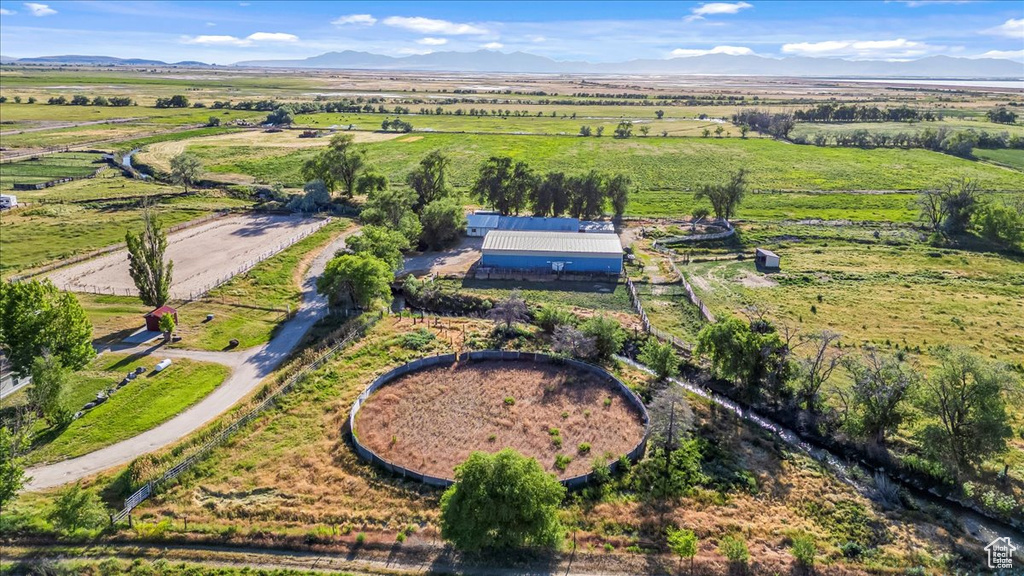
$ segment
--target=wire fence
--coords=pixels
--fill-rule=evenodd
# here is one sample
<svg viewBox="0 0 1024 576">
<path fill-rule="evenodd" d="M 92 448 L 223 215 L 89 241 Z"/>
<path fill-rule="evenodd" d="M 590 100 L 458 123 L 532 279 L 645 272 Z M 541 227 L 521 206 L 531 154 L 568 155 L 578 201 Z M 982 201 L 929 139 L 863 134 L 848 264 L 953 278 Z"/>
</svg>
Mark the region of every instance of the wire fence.
<svg viewBox="0 0 1024 576">
<path fill-rule="evenodd" d="M 175 479 L 205 457 L 214 449 L 222 444 L 236 432 L 268 409 L 274 406 L 277 399 L 282 395 L 290 391 L 305 378 L 332 358 L 346 346 L 366 332 L 375 323 L 375 319 L 366 322 L 360 321 L 350 329 L 343 339 L 325 350 L 310 363 L 290 377 L 255 406 L 227 427 L 221 430 L 191 454 L 164 472 L 157 478 L 149 481 L 126 499 L 123 509 L 109 516 L 111 525 L 115 524 L 129 515 L 132 510 L 154 494 L 160 485 Z"/>
<path fill-rule="evenodd" d="M 678 337 L 656 327 L 651 323 L 645 311 L 635 284 L 627 276 L 626 281 L 627 289 L 633 308 L 640 317 L 644 331 L 662 341 L 671 343 L 673 346 L 687 354 L 692 354 L 692 349 L 691 345 Z"/>
<path fill-rule="evenodd" d="M 358 454 L 366 460 L 397 475 L 419 481 L 431 486 L 446 487 L 454 483 L 453 479 L 431 476 L 384 459 L 359 441 L 355 426 L 356 416 L 365 401 L 376 391 L 399 377 L 431 366 L 449 366 L 461 361 L 530 361 L 538 363 L 562 363 L 588 372 L 603 380 L 613 382 L 627 399 L 642 415 L 644 434 L 638 444 L 625 456 L 634 463 L 643 455 L 650 432 L 649 414 L 641 399 L 619 379 L 598 366 L 575 360 L 554 357 L 540 353 L 494 350 L 484 350 L 457 354 L 449 354 L 425 357 L 397 367 L 376 378 L 357 398 L 350 412 L 349 425 L 353 444 Z M 568 488 L 578 488 L 588 483 L 595 474 L 591 472 L 559 480 Z M 618 461 L 612 461 L 608 467 L 614 473 L 619 465 Z"/>
</svg>

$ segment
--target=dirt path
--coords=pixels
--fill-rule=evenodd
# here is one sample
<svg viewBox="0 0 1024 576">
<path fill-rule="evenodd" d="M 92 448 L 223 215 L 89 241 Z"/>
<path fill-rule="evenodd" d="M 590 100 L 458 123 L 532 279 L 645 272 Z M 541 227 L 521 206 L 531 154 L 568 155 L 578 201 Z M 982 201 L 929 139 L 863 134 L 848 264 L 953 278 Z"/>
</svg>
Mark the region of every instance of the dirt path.
<svg viewBox="0 0 1024 576">
<path fill-rule="evenodd" d="M 344 247 L 346 237 L 358 231 L 360 227 L 352 227 L 342 236 L 336 239 L 312 261 L 303 281 L 303 300 L 295 316 L 283 324 L 270 342 L 255 348 L 229 353 L 163 349 L 159 347 L 152 348 L 148 353 L 161 355 L 211 361 L 232 366 L 235 370 L 220 386 L 198 403 L 166 422 L 150 430 L 131 438 L 85 455 L 50 465 L 32 468 L 26 471 L 30 478 L 25 490 L 38 490 L 57 486 L 91 476 L 107 469 L 127 463 L 143 454 L 154 451 L 174 443 L 211 421 L 250 393 L 287 358 L 313 324 L 327 312 L 326 300 L 316 293 L 316 280 L 335 251 Z"/>
</svg>

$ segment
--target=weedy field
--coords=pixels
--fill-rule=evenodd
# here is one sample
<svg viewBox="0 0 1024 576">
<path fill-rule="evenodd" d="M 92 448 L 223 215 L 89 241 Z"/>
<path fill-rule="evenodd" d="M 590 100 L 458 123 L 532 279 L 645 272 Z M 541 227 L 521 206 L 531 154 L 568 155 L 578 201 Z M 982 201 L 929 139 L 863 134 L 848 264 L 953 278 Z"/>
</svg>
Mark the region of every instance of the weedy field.
<svg viewBox="0 0 1024 576">
<path fill-rule="evenodd" d="M 0 188 L 7 190 L 13 189 L 15 183 L 22 184 L 36 184 L 63 178 L 80 178 L 92 175 L 105 166 L 100 153 L 74 152 L 48 155 L 20 162 L 0 164 Z M 34 197 L 39 191 L 18 191 L 20 197 L 27 198 Z"/>
</svg>

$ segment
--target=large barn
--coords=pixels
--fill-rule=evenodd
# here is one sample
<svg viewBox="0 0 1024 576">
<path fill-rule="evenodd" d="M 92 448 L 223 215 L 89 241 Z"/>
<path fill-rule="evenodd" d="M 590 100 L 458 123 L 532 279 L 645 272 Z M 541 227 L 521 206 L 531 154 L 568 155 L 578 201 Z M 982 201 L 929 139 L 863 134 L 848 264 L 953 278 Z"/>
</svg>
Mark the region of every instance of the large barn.
<svg viewBox="0 0 1024 576">
<path fill-rule="evenodd" d="M 494 230 L 487 233 L 482 246 L 482 266 L 488 268 L 542 272 L 569 272 L 580 273 L 619 274 L 622 268 L 623 250 L 618 236 L 614 234 L 585 234 L 577 232 L 551 232 Z"/>
<path fill-rule="evenodd" d="M 493 230 L 549 231 L 554 232 L 578 232 L 580 228 L 580 222 L 578 218 L 557 217 L 503 216 L 492 212 L 479 211 L 467 217 L 466 235 L 473 237 L 481 237 Z"/>
</svg>

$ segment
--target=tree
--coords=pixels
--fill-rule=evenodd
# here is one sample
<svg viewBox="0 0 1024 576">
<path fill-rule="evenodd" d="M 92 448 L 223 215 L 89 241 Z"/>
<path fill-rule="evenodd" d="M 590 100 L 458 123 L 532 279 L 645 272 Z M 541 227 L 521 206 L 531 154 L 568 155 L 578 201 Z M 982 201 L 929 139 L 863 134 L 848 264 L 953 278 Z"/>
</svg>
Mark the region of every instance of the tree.
<svg viewBox="0 0 1024 576">
<path fill-rule="evenodd" d="M 725 130 L 723 126 L 719 125 L 715 128 L 714 132 L 716 136 L 716 137 L 721 138 L 721 137 Z"/>
<path fill-rule="evenodd" d="M 473 194 L 482 202 L 499 211 L 502 215 L 517 214 L 522 210 L 526 208 L 528 199 L 532 196 L 532 190 L 536 185 L 536 178 L 525 162 L 515 162 L 509 157 L 492 156 L 482 165 L 472 188 Z"/>
<path fill-rule="evenodd" d="M 771 383 L 780 384 L 787 381 L 790 372 L 789 349 L 772 324 L 762 319 L 747 323 L 735 318 L 728 318 L 706 326 L 699 332 L 695 352 L 699 356 L 710 358 L 714 374 L 721 378 L 729 379 L 743 386 L 743 393 L 749 401 L 755 398 L 761 393 L 761 386 Z"/>
<path fill-rule="evenodd" d="M 280 106 L 275 109 L 267 116 L 266 121 L 267 124 L 276 125 L 282 125 L 286 126 L 294 123 L 294 119 L 291 108 L 284 106 Z"/>
<path fill-rule="evenodd" d="M 536 324 L 543 330 L 549 333 L 553 333 L 556 328 L 561 325 L 575 326 L 578 322 L 578 317 L 569 310 L 561 307 L 553 306 L 545 306 L 536 311 L 534 319 Z"/>
<path fill-rule="evenodd" d="M 494 454 L 475 451 L 455 470 L 456 483 L 442 495 L 440 521 L 442 537 L 464 551 L 476 551 L 484 549 L 509 549 L 525 546 L 556 547 L 562 538 L 562 528 L 558 519 L 558 506 L 565 495 L 565 489 L 553 475 L 545 473 L 537 461 L 523 456 L 514 450 L 507 448 Z"/>
<path fill-rule="evenodd" d="M 110 104 L 106 97 L 100 95 L 93 98 L 92 103 L 93 106 L 106 106 Z M 20 97 L 15 99 L 20 102 Z"/>
<path fill-rule="evenodd" d="M 944 231 L 950 235 L 962 234 L 970 227 L 972 216 L 979 206 L 979 185 L 974 180 L 964 177 L 946 183 L 943 189 L 942 196 L 943 211 L 945 216 L 942 226 Z"/>
<path fill-rule="evenodd" d="M 221 122 L 220 118 L 216 116 L 210 116 L 208 119 L 207 126 L 210 127 L 216 127 L 220 126 Z"/>
<path fill-rule="evenodd" d="M 167 98 L 157 98 L 155 105 L 156 108 L 186 108 L 189 104 L 188 98 L 183 95 L 177 95 Z"/>
<path fill-rule="evenodd" d="M 82 488 L 81 484 L 77 482 L 60 491 L 54 501 L 53 507 L 48 515 L 48 519 L 53 525 L 67 534 L 72 534 L 81 528 L 91 528 L 99 526 L 103 521 L 104 517 L 102 505 L 95 494 Z"/>
<path fill-rule="evenodd" d="M 805 338 L 804 343 L 814 343 L 815 349 L 812 355 L 801 359 L 798 383 L 798 393 L 803 399 L 807 410 L 813 411 L 817 410 L 819 403 L 819 393 L 822 387 L 830 378 L 835 369 L 840 365 L 843 355 L 840 349 L 834 345 L 840 340 L 840 334 L 829 330 L 825 330 Z"/>
<path fill-rule="evenodd" d="M 552 328 L 552 347 L 556 353 L 566 354 L 576 358 L 585 360 L 593 357 L 596 351 L 595 338 L 587 336 L 580 330 L 569 324 L 558 324 Z"/>
<path fill-rule="evenodd" d="M 466 226 L 466 220 L 461 203 L 452 198 L 441 198 L 431 202 L 424 207 L 420 216 L 421 232 L 420 240 L 431 250 L 441 250 L 457 243 Z"/>
<path fill-rule="evenodd" d="M 1013 207 L 988 203 L 977 213 L 976 224 L 982 237 L 992 242 L 1011 249 L 1018 247 L 1024 242 L 1024 214 Z"/>
<path fill-rule="evenodd" d="M 337 134 L 331 140 L 327 148 L 306 162 L 301 171 L 303 178 L 309 181 L 318 179 L 323 181 L 332 194 L 338 186 L 342 187 L 347 197 L 353 197 L 359 178 L 365 167 L 364 151 L 355 149 L 353 136 L 349 134 Z"/>
<path fill-rule="evenodd" d="M 1003 365 L 986 361 L 964 348 L 940 348 L 935 355 L 942 365 L 924 382 L 920 403 L 921 410 L 934 420 L 921 430 L 921 444 L 927 453 L 944 464 L 950 472 L 959 477 L 962 472 L 970 470 L 991 455 L 1005 450 L 1007 440 L 1012 434 L 1003 393 L 1018 386 L 1017 377 Z"/>
<path fill-rule="evenodd" d="M 602 360 L 607 360 L 620 351 L 626 338 L 626 334 L 617 321 L 604 315 L 599 315 L 589 319 L 581 325 L 581 329 L 584 334 L 595 339 L 595 348 L 597 357 Z"/>
<path fill-rule="evenodd" d="M 164 305 L 169 299 L 169 288 L 171 284 L 173 268 L 173 261 L 164 261 L 167 242 L 166 234 L 162 229 L 156 216 L 148 208 L 143 210 L 143 230 L 137 233 L 125 232 L 129 263 L 129 272 L 139 292 L 140 299 L 144 304 L 157 308 Z"/>
<path fill-rule="evenodd" d="M 6 425 L 0 426 L 0 509 L 7 510 L 7 505 L 21 489 L 25 480 L 24 469 L 17 460 L 26 445 L 26 437 L 22 430 L 13 430 Z"/>
<path fill-rule="evenodd" d="M 529 311 L 526 302 L 521 296 L 518 290 L 513 290 L 506 298 L 497 302 L 487 313 L 487 317 L 494 321 L 499 327 L 503 325 L 506 331 L 510 331 L 513 325 L 519 323 L 525 323 L 529 321 Z"/>
<path fill-rule="evenodd" d="M 583 137 L 588 137 L 592 135 L 592 128 L 589 126 L 584 125 L 580 127 L 579 135 Z"/>
<path fill-rule="evenodd" d="M 640 131 L 643 137 L 647 137 L 650 131 L 650 127 L 649 126 L 645 124 L 640 127 Z"/>
<path fill-rule="evenodd" d="M 946 217 L 946 208 L 942 190 L 924 190 L 918 197 L 917 202 L 920 212 L 920 218 L 924 224 L 934 231 L 938 231 Z"/>
<path fill-rule="evenodd" d="M 664 111 L 659 109 L 655 111 L 656 118 L 659 120 L 663 119 L 664 115 Z"/>
<path fill-rule="evenodd" d="M 632 136 L 632 122 L 628 120 L 624 120 L 619 123 L 614 131 L 614 137 L 622 139 L 628 138 Z"/>
<path fill-rule="evenodd" d="M 638 358 L 643 363 L 653 370 L 660 381 L 677 375 L 679 367 L 679 359 L 672 344 L 670 343 L 662 343 L 655 338 L 651 337 L 646 342 Z"/>
<path fill-rule="evenodd" d="M 680 558 L 680 564 L 683 558 L 690 558 L 690 573 L 693 573 L 693 560 L 698 550 L 698 540 L 694 532 L 688 529 L 677 529 L 669 527 L 667 531 L 667 541 L 669 549 Z"/>
<path fill-rule="evenodd" d="M 437 200 L 448 198 L 452 193 L 448 183 L 448 172 L 450 168 L 451 159 L 438 149 L 427 154 L 420 162 L 416 169 L 408 175 L 407 181 L 409 185 L 417 194 L 417 200 L 413 207 L 414 211 L 420 212 L 425 206 Z"/>
<path fill-rule="evenodd" d="M 410 246 L 408 240 L 400 231 L 382 226 L 371 225 L 363 227 L 361 234 L 349 238 L 346 243 L 350 249 L 357 254 L 369 254 L 387 263 L 392 270 L 397 272 L 403 265 L 403 251 L 408 250 Z"/>
<path fill-rule="evenodd" d="M 583 219 L 590 219 L 598 216 L 603 213 L 605 197 L 605 187 L 601 175 L 592 169 L 588 174 L 570 177 L 567 182 L 568 197 L 569 205 L 568 209 L 571 216 Z"/>
<path fill-rule="evenodd" d="M 608 179 L 605 186 L 605 194 L 612 204 L 615 219 L 619 219 L 623 216 L 629 201 L 629 188 L 631 183 L 629 177 L 624 175 L 618 174 Z"/>
<path fill-rule="evenodd" d="M 29 405 L 53 427 L 60 429 L 70 423 L 73 417 L 73 411 L 70 405 L 68 396 L 69 370 L 61 365 L 59 358 L 44 350 L 42 355 L 36 358 L 32 366 L 32 383 L 28 390 Z"/>
<path fill-rule="evenodd" d="M 72 370 L 80 369 L 95 357 L 95 351 L 92 345 L 92 326 L 80 304 L 73 294 L 59 291 L 48 279 L 14 283 L 0 282 L 0 346 L 4 351 L 14 373 L 22 377 L 28 375 L 35 359 L 47 351 L 59 360 L 62 365 Z"/>
<path fill-rule="evenodd" d="M 909 413 L 906 402 L 909 396 L 913 394 L 920 382 L 920 376 L 914 369 L 895 357 L 881 354 L 873 349 L 868 352 L 865 360 L 851 358 L 844 361 L 844 365 L 853 379 L 852 396 L 852 404 L 858 413 L 853 427 L 856 434 L 871 439 L 879 445 L 884 445 L 887 436 L 896 432 Z"/>
<path fill-rule="evenodd" d="M 595 132 L 596 137 L 601 137 L 603 134 L 604 130 L 604 126 L 598 126 Z"/>
<path fill-rule="evenodd" d="M 166 313 L 161 316 L 158 324 L 160 331 L 164 333 L 165 340 L 169 342 L 173 336 L 173 332 L 176 327 L 176 323 L 172 314 Z"/>
<path fill-rule="evenodd" d="M 71 98 L 70 104 L 74 106 L 87 106 L 90 104 L 90 100 L 87 96 L 81 95 L 76 95 Z"/>
<path fill-rule="evenodd" d="M 568 208 L 567 188 L 567 182 L 564 172 L 548 172 L 532 190 L 529 200 L 534 215 L 543 217 L 550 216 L 559 216 Z"/>
<path fill-rule="evenodd" d="M 390 188 L 384 176 L 373 172 L 369 172 L 361 177 L 358 184 L 358 190 L 361 195 L 366 195 L 367 199 L 360 217 L 367 224 L 382 226 L 401 232 L 412 246 L 419 239 L 421 232 L 420 222 L 412 208 L 416 200 L 416 194 L 413 190 Z"/>
<path fill-rule="evenodd" d="M 304 192 L 301 196 L 297 196 L 287 203 L 287 208 L 295 212 L 312 213 L 318 212 L 329 207 L 331 203 L 331 197 L 326 185 L 320 180 L 314 180 L 305 184 L 303 188 Z"/>
<path fill-rule="evenodd" d="M 170 164 L 172 181 L 177 184 L 183 185 L 187 194 L 190 185 L 194 185 L 201 180 L 203 171 L 201 161 L 191 153 L 183 152 L 171 158 Z"/>
<path fill-rule="evenodd" d="M 718 219 L 728 221 L 734 214 L 736 208 L 741 202 L 746 191 L 746 169 L 741 169 L 732 174 L 728 183 L 724 185 L 704 185 L 695 196 L 695 200 L 708 199 Z"/>
<path fill-rule="evenodd" d="M 370 308 L 378 302 L 390 300 L 390 286 L 394 279 L 394 272 L 388 263 L 370 254 L 338 255 L 327 263 L 324 273 L 317 279 L 317 292 L 327 297 L 330 307 L 349 309 L 355 308 L 362 309 Z"/>
<path fill-rule="evenodd" d="M 727 535 L 719 542 L 719 552 L 726 557 L 729 562 L 735 566 L 745 567 L 750 558 L 749 550 L 745 540 L 742 535 Z"/>
</svg>

